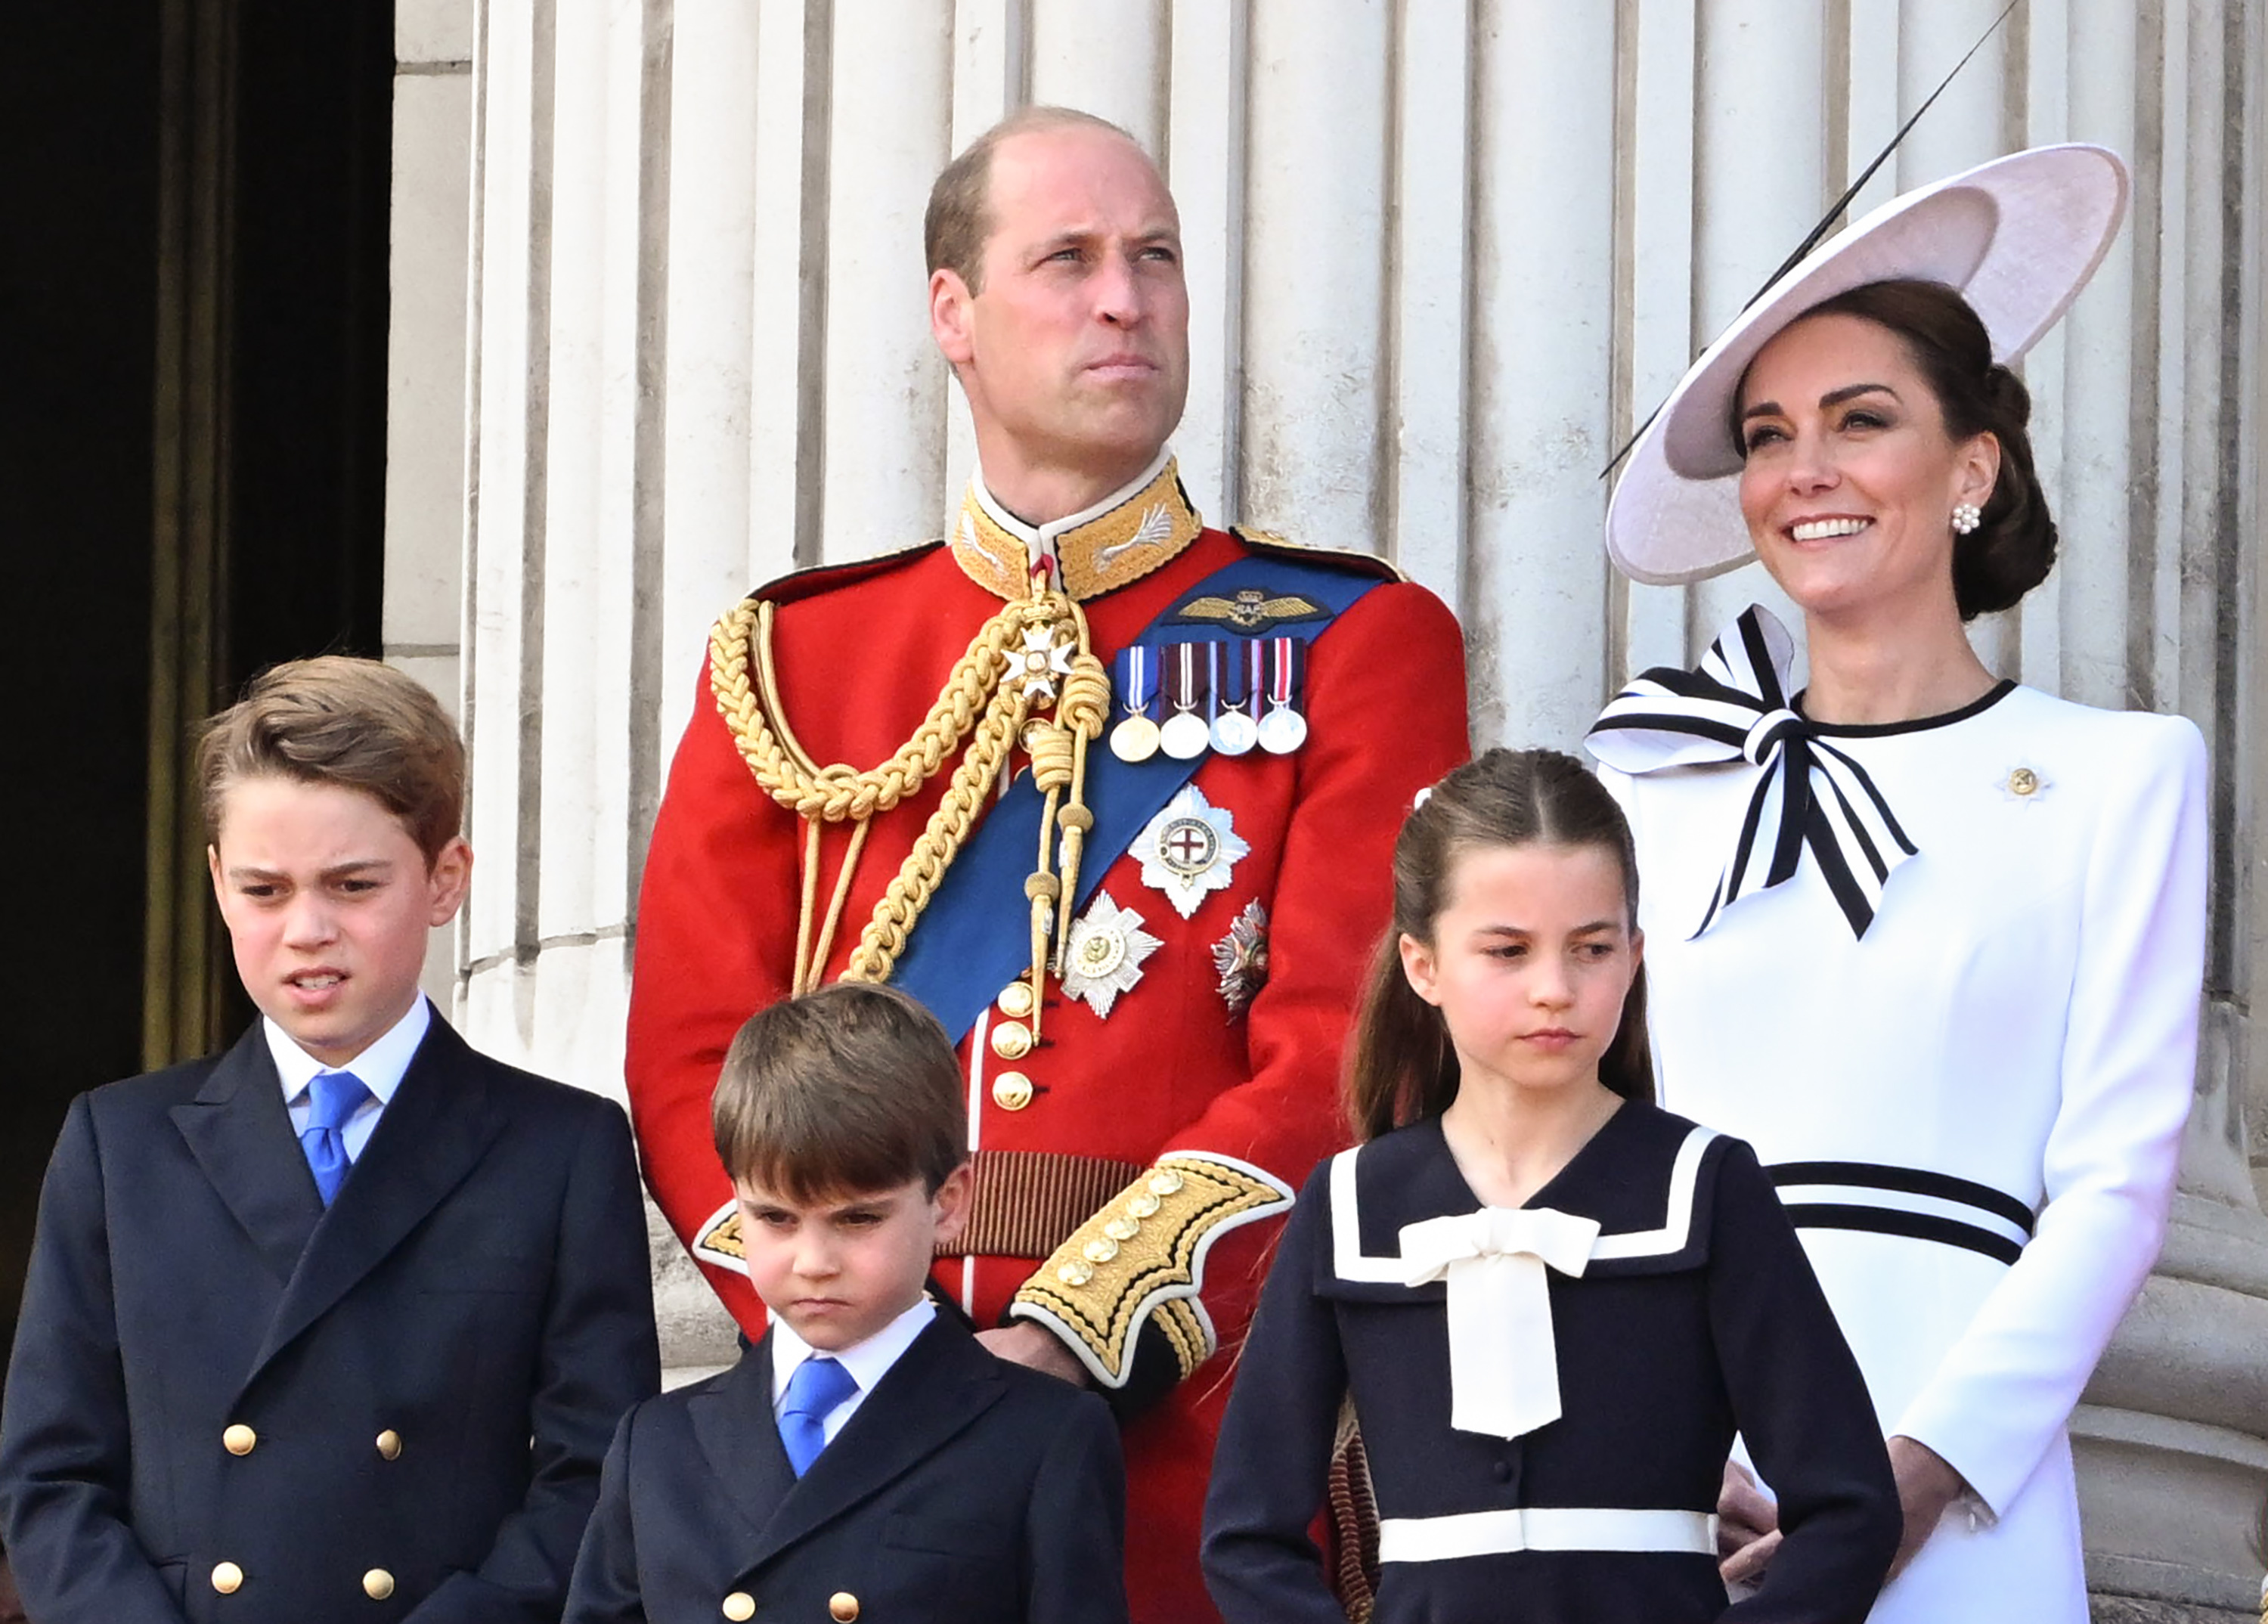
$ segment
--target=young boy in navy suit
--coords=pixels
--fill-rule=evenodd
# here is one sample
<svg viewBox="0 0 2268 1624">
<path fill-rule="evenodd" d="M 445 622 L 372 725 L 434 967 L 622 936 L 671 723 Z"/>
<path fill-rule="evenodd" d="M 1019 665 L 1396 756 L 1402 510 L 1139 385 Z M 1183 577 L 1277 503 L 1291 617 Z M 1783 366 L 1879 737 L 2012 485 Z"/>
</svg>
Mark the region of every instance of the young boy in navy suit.
<svg viewBox="0 0 2268 1624">
<path fill-rule="evenodd" d="M 938 1244 L 959 1233 L 970 1189 L 961 1077 L 946 1032 L 917 1001 L 887 986 L 843 982 L 765 1009 L 743 1025 L 726 1055 L 712 1108 L 715 1143 L 739 1199 L 747 1270 L 770 1319 L 768 1332 L 722 1376 L 638 1406 L 616 1432 L 570 1595 L 570 1624 L 699 1624 L 755 1619 L 1126 1624 L 1122 1573 L 1124 1475 L 1115 1427 L 1101 1400 L 1055 1377 L 997 1359 L 924 1292 Z"/>
<path fill-rule="evenodd" d="M 478 1056 L 431 1010 L 417 985 L 430 930 L 454 917 L 468 880 L 462 743 L 430 692 L 377 662 L 329 657 L 275 668 L 206 728 L 200 756 L 211 875 L 240 977 L 263 1018 L 228 1052 L 92 1091 L 71 1106 L 47 1176 L 0 1430 L 0 1521 L 29 1614 L 44 1624 L 295 1624 L 345 1620 L 449 1624 L 557 1620 L 613 1426 L 659 1382 L 644 1226 L 626 1119 L 610 1102 Z"/>
</svg>

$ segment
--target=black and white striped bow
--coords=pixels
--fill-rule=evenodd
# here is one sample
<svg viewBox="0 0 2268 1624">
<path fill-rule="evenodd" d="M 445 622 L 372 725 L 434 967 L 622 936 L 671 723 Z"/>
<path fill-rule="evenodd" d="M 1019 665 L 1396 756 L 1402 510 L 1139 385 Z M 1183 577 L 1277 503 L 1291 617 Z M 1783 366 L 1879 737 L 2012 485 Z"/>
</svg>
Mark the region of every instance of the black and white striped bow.
<svg viewBox="0 0 2268 1624">
<path fill-rule="evenodd" d="M 1787 688 L 1794 646 L 1786 629 L 1767 609 L 1753 604 L 1719 634 L 1697 670 L 1651 669 L 1610 702 L 1587 734 L 1587 747 L 1605 764 L 1633 775 L 1668 768 L 1745 760 L 1761 769 L 1734 851 L 1695 936 L 1704 934 L 1725 909 L 1746 896 L 1779 884 L 1793 876 L 1807 845 L 1856 937 L 1864 938 L 1890 873 L 1917 852 L 1866 771 L 1790 707 Z"/>
</svg>

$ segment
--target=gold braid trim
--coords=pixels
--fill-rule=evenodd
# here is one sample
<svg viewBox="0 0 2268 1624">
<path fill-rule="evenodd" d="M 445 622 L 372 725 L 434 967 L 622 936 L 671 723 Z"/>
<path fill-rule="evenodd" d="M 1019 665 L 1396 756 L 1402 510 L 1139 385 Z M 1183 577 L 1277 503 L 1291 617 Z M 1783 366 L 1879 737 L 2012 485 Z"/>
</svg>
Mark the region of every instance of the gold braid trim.
<svg viewBox="0 0 2268 1624">
<path fill-rule="evenodd" d="M 1137 1339 L 1145 1324 L 1154 1321 L 1173 1349 L 1184 1380 L 1215 1351 L 1217 1339 L 1199 1302 L 1204 1255 L 1216 1239 L 1237 1227 L 1280 1213 L 1292 1203 L 1293 1192 L 1275 1177 L 1248 1163 L 1205 1151 L 1171 1152 L 1079 1228 L 1020 1289 L 1010 1308 L 1012 1316 L 1039 1320 L 1064 1339 L 1101 1386 L 1122 1388 L 1130 1377 Z"/>
<path fill-rule="evenodd" d="M 711 691 L 744 760 L 765 793 L 808 823 L 792 991 L 806 991 L 821 978 L 873 816 L 893 808 L 930 779 L 957 749 L 962 750 L 940 802 L 875 907 L 844 971 L 845 979 L 885 982 L 977 816 L 1034 710 L 1052 707 L 1054 717 L 1030 730 L 1035 771 L 1046 798 L 1037 866 L 1025 885 L 1032 911 L 1032 977 L 1035 1011 L 1044 1004 L 1042 978 L 1067 892 L 1050 867 L 1061 820 L 1066 871 L 1075 888 L 1081 837 L 1093 820 L 1082 802 L 1086 745 L 1106 724 L 1111 705 L 1107 671 L 1092 653 L 1086 619 L 1078 604 L 1059 592 L 1045 591 L 1006 603 L 977 631 L 916 734 L 882 764 L 862 771 L 843 763 L 819 767 L 803 749 L 784 717 L 771 656 L 775 604 L 747 600 L 719 618 L 710 638 Z M 821 822 L 851 821 L 853 835 L 821 926 L 814 940 Z"/>
<path fill-rule="evenodd" d="M 821 768 L 775 732 L 766 714 L 780 716 L 769 658 L 775 606 L 769 602 L 744 601 L 718 619 L 711 638 L 711 685 L 713 697 L 744 759 L 762 786 L 780 804 L 803 816 L 833 822 L 865 818 L 891 808 L 929 779 L 978 720 L 1016 696 L 1002 692 L 999 680 L 1009 666 L 1008 646 L 1030 624 L 1055 619 L 1040 600 L 1009 602 L 983 624 L 955 665 L 932 709 L 911 738 L 880 766 L 863 771 L 841 764 Z M 749 668 L 752 646 L 757 651 L 768 704 L 761 702 Z"/>
</svg>

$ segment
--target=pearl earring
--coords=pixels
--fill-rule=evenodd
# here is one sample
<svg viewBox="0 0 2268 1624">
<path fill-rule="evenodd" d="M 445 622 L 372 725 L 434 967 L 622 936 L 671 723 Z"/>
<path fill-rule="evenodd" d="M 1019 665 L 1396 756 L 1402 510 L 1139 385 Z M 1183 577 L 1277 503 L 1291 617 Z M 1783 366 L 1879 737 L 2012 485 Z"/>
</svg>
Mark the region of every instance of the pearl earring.
<svg viewBox="0 0 2268 1624">
<path fill-rule="evenodd" d="M 1975 531 L 1980 525 L 1982 517 L 1981 509 L 1975 504 L 1964 502 L 1954 506 L 1951 516 L 1951 528 L 1955 535 L 1966 535 Z"/>
</svg>

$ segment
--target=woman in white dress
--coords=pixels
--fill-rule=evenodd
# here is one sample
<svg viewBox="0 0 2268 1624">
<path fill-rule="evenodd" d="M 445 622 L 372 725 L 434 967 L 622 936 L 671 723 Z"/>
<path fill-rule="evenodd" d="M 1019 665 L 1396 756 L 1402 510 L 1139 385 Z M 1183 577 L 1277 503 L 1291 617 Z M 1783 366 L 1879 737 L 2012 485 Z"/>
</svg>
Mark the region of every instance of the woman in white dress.
<svg viewBox="0 0 2268 1624">
<path fill-rule="evenodd" d="M 2198 731 L 2183 719 L 2092 710 L 1996 677 L 1972 653 L 1962 623 L 2012 606 L 2051 569 L 2056 538 L 2027 441 L 2028 394 L 2007 365 L 2055 322 L 2100 260 L 2124 210 L 2124 166 L 2099 147 L 2022 152 L 1899 200 L 1821 248 L 1777 283 L 1696 365 L 1639 444 L 1611 506 L 1609 550 L 1638 579 L 1689 581 L 1756 557 L 1802 614 L 1809 684 L 1791 689 L 1792 639 L 1764 609 L 1744 612 L 1696 672 L 1651 672 L 1607 708 L 1589 740 L 1637 837 L 1662 1105 L 1751 1141 L 1772 1176 L 1869 1383 L 1899 1481 L 1907 1534 L 1876 1624 L 2086 1624 L 2088 1607 L 2066 1421 L 2160 1248 L 2192 1086 L 2205 923 L 2205 754 Z M 1733 1471 L 1727 1477 L 1728 1573 L 1769 1561 L 1771 1514 Z"/>
</svg>

